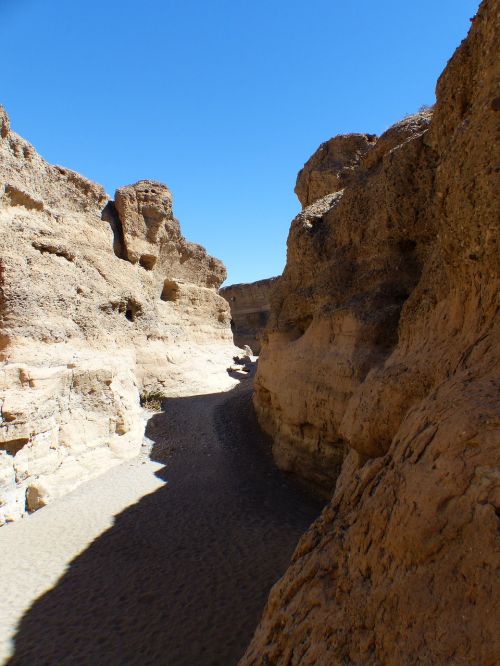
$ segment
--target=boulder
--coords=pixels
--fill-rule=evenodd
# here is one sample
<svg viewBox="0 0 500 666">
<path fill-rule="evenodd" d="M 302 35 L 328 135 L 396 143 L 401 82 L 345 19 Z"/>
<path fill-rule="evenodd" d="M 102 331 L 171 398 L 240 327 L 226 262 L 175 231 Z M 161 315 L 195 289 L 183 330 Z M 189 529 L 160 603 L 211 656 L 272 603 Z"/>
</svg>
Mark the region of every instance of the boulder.
<svg viewBox="0 0 500 666">
<path fill-rule="evenodd" d="M 144 180 L 130 186 L 119 188 L 115 194 L 115 205 L 121 224 L 126 258 L 133 263 L 140 262 L 141 266 L 147 270 L 153 269 L 157 260 L 162 241 L 170 238 L 175 241 L 180 237 L 180 228 L 172 213 L 172 196 L 169 189 L 165 185 L 152 181 Z"/>
</svg>

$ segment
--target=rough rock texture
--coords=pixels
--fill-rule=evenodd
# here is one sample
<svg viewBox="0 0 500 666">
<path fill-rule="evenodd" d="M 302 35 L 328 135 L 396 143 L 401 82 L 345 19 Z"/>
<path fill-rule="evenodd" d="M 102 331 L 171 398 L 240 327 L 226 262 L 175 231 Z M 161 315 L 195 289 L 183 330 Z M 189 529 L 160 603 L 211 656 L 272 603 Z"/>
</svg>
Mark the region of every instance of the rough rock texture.
<svg viewBox="0 0 500 666">
<path fill-rule="evenodd" d="M 172 213 L 172 197 L 166 186 L 146 180 L 117 191 L 115 205 L 102 188 L 70 170 L 47 164 L 28 143 L 11 131 L 3 108 L 0 112 L 0 523 L 18 517 L 25 509 L 34 510 L 110 466 L 139 453 L 145 424 L 139 404 L 139 392 L 174 395 L 213 391 L 236 351 L 231 339 L 229 306 L 216 292 L 225 275 L 224 266 L 197 245 L 186 242 Z"/>
<path fill-rule="evenodd" d="M 249 346 L 254 355 L 259 355 L 261 346 L 260 338 L 269 318 L 271 293 L 280 278 L 274 277 L 250 283 L 237 284 L 222 288 L 219 292 L 229 303 L 231 312 L 231 324 L 235 344 L 239 347 Z"/>
<path fill-rule="evenodd" d="M 381 136 L 378 142 L 388 150 L 373 159 L 369 153 L 358 169 L 350 174 L 351 186 L 327 195 L 302 210 L 292 223 L 288 243 L 287 266 L 273 295 L 272 309 L 256 383 L 255 401 L 262 426 L 274 437 L 274 454 L 279 466 L 300 473 L 328 495 L 333 487 L 348 446 L 346 414 L 355 392 L 365 381 L 370 370 L 383 364 L 396 346 L 401 309 L 420 278 L 422 265 L 431 248 L 433 215 L 431 205 L 435 153 L 425 142 L 424 129 L 430 125 L 430 114 L 408 118 Z M 394 145 L 393 136 L 403 137 L 403 143 Z"/>
<path fill-rule="evenodd" d="M 337 136 L 322 144 L 319 148 L 306 163 L 298 175 L 295 192 L 303 207 L 307 206 L 328 194 L 345 187 L 358 167 L 362 158 L 366 154 L 376 141 L 376 136 L 367 134 L 351 134 Z"/>
<path fill-rule="evenodd" d="M 343 448 L 348 451 L 331 503 L 300 542 L 286 576 L 273 588 L 259 628 L 241 664 L 373 664 L 480 664 L 488 666 L 498 663 L 498 549 L 500 410 L 499 405 L 498 226 L 495 170 L 492 151 L 498 124 L 498 26 L 496 2 L 484 0 L 467 39 L 456 52 L 437 84 L 437 102 L 432 120 L 417 118 L 405 122 L 415 126 L 399 145 L 371 160 L 368 152 L 350 185 L 304 210 L 291 226 L 287 267 L 274 301 L 268 339 L 263 346 L 256 383 L 256 406 L 263 424 L 276 436 L 276 456 L 304 475 L 333 481 Z"/>
</svg>

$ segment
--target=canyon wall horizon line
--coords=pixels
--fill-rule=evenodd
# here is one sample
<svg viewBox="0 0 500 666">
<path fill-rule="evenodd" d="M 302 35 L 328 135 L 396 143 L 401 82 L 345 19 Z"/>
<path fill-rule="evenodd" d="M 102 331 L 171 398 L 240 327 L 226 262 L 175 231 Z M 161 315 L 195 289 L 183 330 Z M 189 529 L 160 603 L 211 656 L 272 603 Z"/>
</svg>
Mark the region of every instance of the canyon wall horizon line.
<svg viewBox="0 0 500 666">
<path fill-rule="evenodd" d="M 323 144 L 299 173 L 296 190 L 303 208 L 290 227 L 285 270 L 272 294 L 269 322 L 264 334 L 255 383 L 254 403 L 261 426 L 273 437 L 273 455 L 279 466 L 300 476 L 334 497 L 299 543 L 287 572 L 272 590 L 255 636 L 240 666 L 267 664 L 313 666 L 447 664 L 496 664 L 500 650 L 497 627 L 499 590 L 496 574 L 500 555 L 497 530 L 500 513 L 498 454 L 500 447 L 500 386 L 498 170 L 494 148 L 498 133 L 500 63 L 498 6 L 494 0 L 483 0 L 467 37 L 458 48 L 437 82 L 436 107 L 403 119 L 378 138 L 365 134 L 339 136 Z"/>
</svg>

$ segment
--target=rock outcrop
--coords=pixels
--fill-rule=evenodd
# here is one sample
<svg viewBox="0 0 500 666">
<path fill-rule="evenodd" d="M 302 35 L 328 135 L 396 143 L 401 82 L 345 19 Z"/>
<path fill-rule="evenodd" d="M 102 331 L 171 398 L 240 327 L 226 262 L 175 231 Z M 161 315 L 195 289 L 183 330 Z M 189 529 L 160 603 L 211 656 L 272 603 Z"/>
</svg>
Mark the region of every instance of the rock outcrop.
<svg viewBox="0 0 500 666">
<path fill-rule="evenodd" d="M 277 462 L 329 490 L 340 471 L 332 501 L 299 544 L 287 574 L 273 587 L 262 621 L 241 664 L 298 664 L 304 665 L 377 664 L 497 664 L 498 655 L 498 550 L 500 410 L 498 401 L 500 343 L 498 309 L 499 275 L 497 179 L 492 151 L 498 126 L 499 31 L 496 2 L 483 0 L 470 32 L 439 79 L 435 111 L 404 120 L 378 139 L 350 173 L 348 184 L 305 207 L 291 225 L 286 269 L 273 298 L 272 311 L 258 367 L 255 402 L 260 421 L 275 438 L 274 451 Z"/>
<path fill-rule="evenodd" d="M 30 144 L 11 131 L 6 113 L 0 110 L 0 523 L 38 508 L 122 460 L 138 454 L 143 439 L 144 419 L 139 404 L 139 393 L 171 395 L 213 391 L 237 350 L 232 343 L 229 306 L 216 292 L 226 273 L 221 262 L 207 255 L 202 247 L 185 241 L 172 211 L 172 195 L 164 185 L 146 180 L 118 190 L 113 203 L 100 186 L 67 169 L 47 164 Z"/>
<path fill-rule="evenodd" d="M 360 162 L 376 141 L 376 136 L 367 134 L 350 134 L 337 136 L 322 144 L 319 148 L 306 163 L 298 175 L 295 190 L 297 196 L 302 206 L 306 207 L 330 193 L 341 189 L 347 185 L 359 166 Z"/>
<path fill-rule="evenodd" d="M 280 278 L 274 277 L 250 283 L 235 284 L 223 288 L 218 292 L 228 301 L 231 312 L 231 324 L 235 345 L 242 348 L 248 346 L 256 356 L 260 353 L 261 344 L 260 339 L 269 319 L 271 293 Z"/>
<path fill-rule="evenodd" d="M 349 186 L 326 195 L 305 207 L 292 223 L 288 241 L 287 265 L 273 296 L 271 313 L 256 384 L 255 402 L 262 426 L 274 437 L 274 456 L 281 467 L 299 473 L 328 496 L 333 488 L 349 445 L 349 438 L 345 436 L 349 407 L 356 391 L 365 381 L 371 369 L 382 365 L 395 349 L 402 307 L 418 282 L 426 258 L 432 250 L 433 229 L 432 192 L 436 154 L 424 141 L 432 116 L 427 112 L 406 119 L 384 133 L 360 162 L 357 169 L 349 169 Z"/>
</svg>

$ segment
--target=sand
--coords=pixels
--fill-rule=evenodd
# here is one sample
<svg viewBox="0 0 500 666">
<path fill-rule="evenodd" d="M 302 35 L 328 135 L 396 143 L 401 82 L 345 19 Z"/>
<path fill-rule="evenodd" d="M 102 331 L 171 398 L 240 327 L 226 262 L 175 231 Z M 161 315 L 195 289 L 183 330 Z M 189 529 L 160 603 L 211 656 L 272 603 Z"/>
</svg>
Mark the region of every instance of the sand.
<svg viewBox="0 0 500 666">
<path fill-rule="evenodd" d="M 68 495 L 19 522 L 8 524 L 0 529 L 0 563 L 1 583 L 0 606 L 0 664 L 13 653 L 13 639 L 17 623 L 35 600 L 56 585 L 58 580 L 66 571 L 71 561 L 101 534 L 112 526 L 116 515 L 145 495 L 159 489 L 165 483 L 154 473 L 162 468 L 161 464 L 142 458 L 115 467 L 103 475 L 84 484 Z"/>
<path fill-rule="evenodd" d="M 0 600 L 0 660 L 11 665 L 56 664 L 185 665 L 235 665 L 248 643 L 260 617 L 270 587 L 283 574 L 298 539 L 321 509 L 321 503 L 307 494 L 293 479 L 275 469 L 270 454 L 270 444 L 257 427 L 251 403 L 249 378 L 233 391 L 165 400 L 163 411 L 149 419 L 147 434 L 153 443 L 150 454 L 115 468 L 20 522 L 0 529 L 2 592 Z"/>
</svg>

